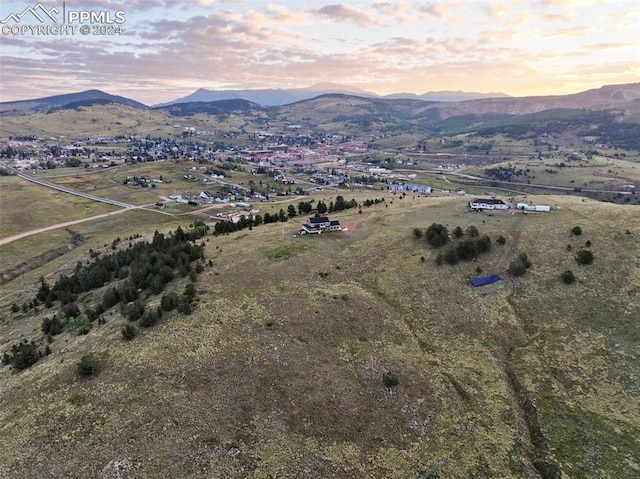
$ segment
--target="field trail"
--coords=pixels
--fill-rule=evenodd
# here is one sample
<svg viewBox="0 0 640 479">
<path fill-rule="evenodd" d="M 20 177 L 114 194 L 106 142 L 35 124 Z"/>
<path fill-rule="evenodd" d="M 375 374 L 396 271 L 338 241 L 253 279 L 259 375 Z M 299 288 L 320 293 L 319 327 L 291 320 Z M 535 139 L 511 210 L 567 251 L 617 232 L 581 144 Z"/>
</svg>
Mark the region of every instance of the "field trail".
<svg viewBox="0 0 640 479">
<path fill-rule="evenodd" d="M 105 213 L 81 219 L 70 221 L 60 223 L 24 232 L 0 239 L 0 246 L 4 245 L 23 238 L 44 232 L 56 229 L 63 228 L 86 222 L 109 217 L 131 210 L 131 208 L 124 208 L 109 213 Z"/>
</svg>

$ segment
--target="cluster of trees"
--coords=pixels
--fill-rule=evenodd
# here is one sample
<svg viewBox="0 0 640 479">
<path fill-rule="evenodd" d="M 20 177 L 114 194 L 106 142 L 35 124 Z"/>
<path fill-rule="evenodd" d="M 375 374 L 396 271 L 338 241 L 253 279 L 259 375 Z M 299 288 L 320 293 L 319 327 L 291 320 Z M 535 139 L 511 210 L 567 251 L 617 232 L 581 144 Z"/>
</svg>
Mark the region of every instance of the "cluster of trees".
<svg viewBox="0 0 640 479">
<path fill-rule="evenodd" d="M 359 206 L 355 199 L 345 200 L 343 196 L 337 196 L 335 202 L 330 201 L 328 206 L 324 201 L 318 201 L 315 209 L 319 215 L 330 214 L 348 209 L 355 208 Z M 314 209 L 312 201 L 302 201 L 298 203 L 297 211 L 299 215 L 311 213 Z M 375 204 L 384 203 L 384 198 L 376 199 L 372 200 L 368 199 L 363 202 L 362 206 L 370 207 Z M 293 208 L 294 214 L 295 212 L 295 208 Z"/>
<path fill-rule="evenodd" d="M 156 324 L 162 317 L 164 312 L 169 312 L 175 310 L 182 314 L 188 315 L 192 313 L 196 293 L 196 289 L 194 283 L 188 283 L 185 287 L 183 293 L 170 292 L 162 296 L 160 305 L 154 308 L 149 307 L 143 300 L 137 300 L 123 308 L 123 314 L 131 323 L 124 325 L 121 330 L 121 334 L 123 339 L 128 341 L 133 339 L 137 334 L 137 328 L 132 324 L 136 322 L 142 328 L 149 328 Z"/>
<path fill-rule="evenodd" d="M 574 256 L 576 263 L 580 265 L 586 265 L 591 264 L 594 260 L 593 252 L 585 248 L 591 248 L 591 241 L 587 240 L 585 243 L 584 248 L 578 250 Z M 577 279 L 571 270 L 566 270 L 559 276 L 562 282 L 569 285 L 575 283 Z M 583 232 L 582 228 L 579 226 L 573 226 L 570 231 L 572 236 L 581 236 Z M 571 251 L 573 249 L 570 243 L 567 247 L 567 251 Z"/>
<path fill-rule="evenodd" d="M 163 311 L 175 309 L 184 314 L 191 314 L 195 292 L 193 282 L 189 283 L 181 296 L 173 293 L 163 298 L 159 308 L 148 308 L 140 298 L 141 293 L 160 294 L 177 273 L 184 277 L 189 276 L 192 281 L 203 268 L 199 260 L 204 259 L 203 245 L 196 245 L 195 240 L 202 237 L 206 232 L 205 224 L 197 221 L 188 232 L 180 228 L 166 235 L 156 232 L 151 242 L 130 243 L 128 248 L 103 256 L 91 254 L 92 262 L 78 263 L 72 276 L 63 275 L 51 286 L 44 278 L 40 278 L 40 285 L 36 297 L 31 303 L 32 307 L 44 302 L 46 307 L 51 307 L 55 301 L 61 301 L 62 317 L 57 314 L 43 319 L 41 329 L 49 344 L 54 337 L 65 331 L 75 335 L 88 334 L 96 321 L 104 323 L 104 319 L 99 316 L 120 302 L 122 314 L 131 321 L 139 321 L 140 327 L 150 327 L 160 319 Z M 23 369 L 30 366 L 44 355 L 51 353 L 48 343 L 43 353 L 36 342 L 23 340 L 3 355 L 3 364 L 12 366 L 16 369 Z M 93 307 L 85 305 L 82 313 L 76 301 L 80 294 L 101 287 L 113 281 L 120 282 L 103 292 L 101 301 Z M 120 243 L 119 238 L 114 244 Z"/>
<path fill-rule="evenodd" d="M 296 207 L 294 204 L 289 205 L 286 212 L 282 209 L 277 213 L 265 213 L 264 216 L 258 215 L 251 217 L 241 216 L 236 223 L 230 220 L 217 222 L 214 228 L 214 236 L 229 234 L 246 228 L 251 229 L 261 224 L 266 224 L 280 222 L 285 222 L 299 214 L 309 214 L 314 210 L 313 201 L 300 201 Z M 358 202 L 354 199 L 347 201 L 341 196 L 337 196 L 335 202 L 330 202 L 328 207 L 323 201 L 318 201 L 315 207 L 317 215 L 321 215 L 340 211 L 351 208 L 358 207 Z M 362 204 L 367 207 L 384 202 L 384 198 L 371 200 L 368 199 Z"/>
<path fill-rule="evenodd" d="M 113 288 L 105 293 L 102 303 L 105 310 L 119 302 L 129 302 L 137 298 L 139 290 L 149 290 L 154 294 L 159 294 L 174 277 L 176 269 L 181 276 L 185 277 L 193 271 L 191 263 L 204 258 L 203 245 L 197 245 L 193 242 L 205 233 L 204 224 L 199 224 L 187 233 L 181 227 L 167 236 L 156 231 L 151 242 L 143 241 L 135 244 L 130 243 L 128 248 L 97 258 L 86 264 L 79 262 L 71 276 L 62 275 L 52 287 L 41 277 L 36 299 L 50 308 L 57 299 L 64 305 L 75 302 L 79 294 L 101 287 L 115 280 L 126 280 L 117 288 Z"/>
<path fill-rule="evenodd" d="M 247 217 L 242 215 L 236 223 L 230 220 L 217 222 L 214 227 L 214 236 L 218 236 L 224 234 L 229 234 L 246 228 L 253 229 L 253 227 L 262 224 L 264 221 L 262 215 L 255 215 L 252 217 Z M 269 222 L 271 222 L 271 215 L 269 215 Z"/>
<path fill-rule="evenodd" d="M 458 241 L 444 252 L 440 252 L 436 257 L 436 264 L 440 265 L 444 262 L 452 265 L 456 264 L 460 261 L 469 261 L 474 259 L 491 249 L 491 239 L 486 235 L 481 237 L 477 227 L 471 225 L 464 232 L 460 226 L 456 227 L 450 236 L 448 229 L 444 225 L 434 223 L 427 228 L 424 235 L 428 244 L 434 248 L 439 248 L 444 246 L 450 242 L 450 237 L 453 236 Z M 422 238 L 422 231 L 418 228 L 414 228 L 413 233 L 416 238 Z"/>
<path fill-rule="evenodd" d="M 4 353 L 2 360 L 3 365 L 11 365 L 16 370 L 21 370 L 29 367 L 37 362 L 42 356 L 51 353 L 48 344 L 44 353 L 40 350 L 38 345 L 34 340 L 28 341 L 24 338 L 21 342 L 13 345 L 10 351 Z"/>
<path fill-rule="evenodd" d="M 366 207 L 369 207 L 376 204 L 384 203 L 386 199 L 382 198 L 377 198 L 373 200 L 368 199 L 363 202 L 362 205 Z"/>
<path fill-rule="evenodd" d="M 358 207 L 358 202 L 354 199 L 347 201 L 341 196 L 340 195 L 336 197 L 335 203 L 331 200 L 328 207 L 324 201 L 318 201 L 316 205 L 316 210 L 319 215 L 330 214 L 334 212 L 342 211 L 346 209 L 354 208 Z"/>
<path fill-rule="evenodd" d="M 498 180 L 505 181 L 509 181 L 513 178 L 521 175 L 526 174 L 526 171 L 516 169 L 512 164 L 507 166 L 501 166 L 484 169 L 484 173 L 491 178 Z"/>
</svg>

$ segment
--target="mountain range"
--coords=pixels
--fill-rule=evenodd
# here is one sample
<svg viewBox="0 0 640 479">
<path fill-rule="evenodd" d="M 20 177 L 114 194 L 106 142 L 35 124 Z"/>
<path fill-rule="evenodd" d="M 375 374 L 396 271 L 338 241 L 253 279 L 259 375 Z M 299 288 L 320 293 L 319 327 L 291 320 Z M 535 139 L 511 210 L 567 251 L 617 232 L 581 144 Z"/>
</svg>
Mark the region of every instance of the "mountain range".
<svg viewBox="0 0 640 479">
<path fill-rule="evenodd" d="M 0 112 L 15 111 L 34 111 L 47 110 L 59 108 L 70 108 L 95 104 L 114 103 L 126 105 L 131 107 L 145 109 L 149 107 L 137 101 L 120 96 L 110 94 L 99 90 L 94 89 L 81 92 L 51 96 L 28 100 L 5 102 L 0 102 Z"/>
<path fill-rule="evenodd" d="M 361 89 L 328 82 L 301 88 L 285 89 L 210 90 L 202 88 L 187 96 L 168 102 L 153 106 L 160 107 L 181 103 L 202 102 L 236 99 L 242 99 L 265 106 L 279 106 L 309 99 L 326 94 L 343 94 L 369 98 L 400 99 L 415 99 L 427 101 L 448 102 L 487 98 L 509 98 L 503 93 L 485 93 L 454 91 L 427 92 L 421 95 L 410 93 L 396 93 L 383 96 Z"/>
<path fill-rule="evenodd" d="M 360 89 L 329 83 L 321 83 L 311 87 L 292 89 L 226 90 L 215 91 L 200 89 L 188 96 L 150 107 L 134 100 L 96 90 L 91 90 L 22 101 L 0 102 L 0 113 L 38 111 L 113 103 L 126 105 L 138 109 L 169 109 L 173 111 L 197 111 L 205 113 L 209 108 L 226 109 L 232 104 L 236 106 L 243 102 L 250 102 L 253 109 L 276 107 L 281 110 L 292 104 L 328 95 L 335 95 L 373 102 L 383 101 L 394 109 L 409 109 L 412 117 L 421 111 L 436 107 L 441 118 L 472 114 L 483 115 L 494 113 L 515 115 L 528 114 L 558 108 L 603 110 L 612 109 L 633 113 L 640 113 L 640 83 L 610 85 L 574 94 L 547 96 L 509 97 L 501 93 L 433 92 L 418 95 L 405 93 L 389 95 L 382 97 Z"/>
</svg>

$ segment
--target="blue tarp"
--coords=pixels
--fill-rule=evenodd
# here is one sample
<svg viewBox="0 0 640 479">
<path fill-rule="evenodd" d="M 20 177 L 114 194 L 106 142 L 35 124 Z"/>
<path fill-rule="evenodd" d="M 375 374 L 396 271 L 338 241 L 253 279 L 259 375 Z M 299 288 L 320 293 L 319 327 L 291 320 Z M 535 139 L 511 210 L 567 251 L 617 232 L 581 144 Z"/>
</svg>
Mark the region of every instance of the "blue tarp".
<svg viewBox="0 0 640 479">
<path fill-rule="evenodd" d="M 500 276 L 493 274 L 495 275 L 491 275 L 483 277 L 474 278 L 470 279 L 471 284 L 475 287 L 481 286 L 493 283 L 498 281 L 501 280 Z"/>
</svg>

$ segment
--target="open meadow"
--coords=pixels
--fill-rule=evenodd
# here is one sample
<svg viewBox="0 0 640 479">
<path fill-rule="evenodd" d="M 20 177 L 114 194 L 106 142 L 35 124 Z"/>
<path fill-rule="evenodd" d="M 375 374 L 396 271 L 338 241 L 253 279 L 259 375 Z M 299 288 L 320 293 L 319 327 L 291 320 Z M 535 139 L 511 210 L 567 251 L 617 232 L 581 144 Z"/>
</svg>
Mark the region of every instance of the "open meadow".
<svg viewBox="0 0 640 479">
<path fill-rule="evenodd" d="M 0 456 L 0 476 L 19 478 L 56 476 L 69 478 L 164 477 L 286 478 L 529 477 L 604 477 L 631 478 L 640 475 L 639 410 L 640 328 L 640 207 L 600 203 L 579 197 L 543 196 L 552 213 L 486 215 L 469 212 L 464 197 L 427 198 L 365 190 L 358 192 L 324 190 L 315 200 L 385 198 L 385 202 L 329 215 L 350 229 L 342 232 L 297 236 L 302 217 L 215 237 L 211 233 L 196 242 L 204 246 L 203 270 L 195 280 L 195 301 L 192 313 L 167 312 L 154 327 L 144 328 L 126 319 L 120 306 L 108 309 L 85 336 L 62 332 L 49 343 L 51 353 L 23 372 L 0 368 L 0 417 L 4 440 Z M 73 228 L 87 239 L 83 244 L 3 285 L 0 300 L 0 348 L 5 351 L 24 337 L 46 343 L 40 325 L 58 306 L 11 312 L 12 303 L 22 304 L 35 296 L 41 275 L 51 282 L 61 273 L 71 274 L 79 261 L 90 262 L 90 250 L 107 256 L 116 237 L 123 239 L 113 248 L 126 250 L 133 234 L 151 240 L 154 232 L 188 228 L 192 219 L 131 210 L 103 222 L 87 222 Z M 413 232 L 434 223 L 466 232 L 471 225 L 491 240 L 491 249 L 473 261 L 436 265 L 439 251 Z M 100 360 L 100 371 L 83 380 L 75 370 L 80 357 L 91 352 Z M 510 277 L 506 268 L 523 252 L 532 264 L 522 277 Z M 495 273 L 503 280 L 474 290 L 468 278 Z M 593 263 L 580 267 L 573 257 L 584 248 L 593 252 Z M 193 278 L 176 277 L 167 290 L 181 292 Z M 120 330 L 132 324 L 139 334 L 125 342 Z M 572 269 L 576 282 L 565 285 L 559 275 Z M 87 294 L 92 301 L 101 299 L 105 286 Z M 159 295 L 145 298 L 150 308 L 161 304 Z M 571 234 L 574 226 L 580 226 L 582 235 Z M 536 201 L 535 195 L 513 201 Z M 467 233 L 450 245 L 470 239 Z"/>
<path fill-rule="evenodd" d="M 116 207 L 65 193 L 34 184 L 15 176 L 0 177 L 0 238 L 11 236 L 15 234 L 46 226 L 115 211 Z"/>
</svg>

